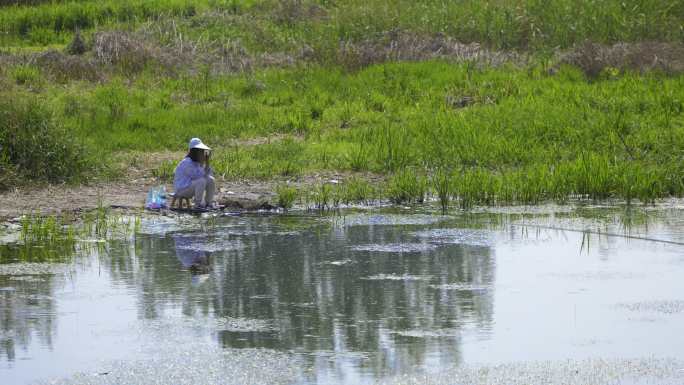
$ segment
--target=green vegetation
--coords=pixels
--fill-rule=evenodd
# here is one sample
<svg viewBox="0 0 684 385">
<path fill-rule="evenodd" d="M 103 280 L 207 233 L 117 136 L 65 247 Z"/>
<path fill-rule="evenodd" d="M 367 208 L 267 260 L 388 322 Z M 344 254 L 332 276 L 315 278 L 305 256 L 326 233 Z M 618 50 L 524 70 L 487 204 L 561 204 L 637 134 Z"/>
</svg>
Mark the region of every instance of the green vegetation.
<svg viewBox="0 0 684 385">
<path fill-rule="evenodd" d="M 59 120 L 54 119 L 51 111 L 32 97 L 25 96 L 18 92 L 11 95 L 0 93 L 0 172 L 0 189 L 16 182 L 18 178 L 27 178 L 33 180 L 41 180 L 51 182 L 59 182 L 79 177 L 87 164 L 87 155 L 80 144 L 69 136 Z M 27 74 L 34 74 L 30 71 L 20 70 L 14 73 Z"/>
<path fill-rule="evenodd" d="M 298 195 L 298 192 L 296 188 L 285 185 L 280 185 L 276 188 L 276 192 L 278 197 L 277 201 L 277 205 L 285 210 L 291 209 Z"/>
<path fill-rule="evenodd" d="M 418 203 L 435 197 L 445 212 L 452 202 L 464 208 L 482 204 L 535 203 L 546 200 L 623 198 L 648 202 L 659 197 L 684 195 L 684 64 L 684 2 L 589 0 L 580 5 L 570 0 L 505 2 L 481 1 L 432 2 L 388 1 L 309 1 L 163 0 L 89 1 L 83 0 L 0 7 L 0 87 L 0 168 L 0 187 L 8 187 L 21 178 L 54 182 L 81 180 L 84 176 L 111 177 L 113 160 L 130 151 L 179 151 L 179 158 L 189 137 L 198 136 L 216 148 L 211 160 L 217 176 L 227 179 L 290 180 L 331 171 L 351 174 L 340 184 L 318 183 L 302 198 L 320 209 L 387 198 L 396 203 Z M 281 186 L 277 192 L 280 206 L 287 208 L 295 201 L 292 187 Z M 155 167 L 153 175 L 168 181 L 176 164 L 167 161 Z M 606 44 L 634 42 L 620 50 L 589 44 L 585 40 Z M 368 183 L 368 175 L 382 176 L 384 183 Z M 558 47 L 570 49 L 570 56 L 557 53 Z"/>
<path fill-rule="evenodd" d="M 115 239 L 130 238 L 140 231 L 141 221 L 141 216 L 127 216 L 114 212 L 100 203 L 99 208 L 87 212 L 77 221 L 75 217 L 64 215 L 59 216 L 31 214 L 25 215 L 20 219 L 20 229 L 18 243 L 0 244 L 0 263 L 15 262 L 62 262 L 69 261 L 78 250 L 88 246 L 94 239 L 99 246 L 106 241 Z"/>
<path fill-rule="evenodd" d="M 175 32 L 194 40 L 203 35 L 208 41 L 239 40 L 247 49 L 262 52 L 276 52 L 305 44 L 324 55 L 338 47 L 340 41 L 357 42 L 393 30 L 406 30 L 427 34 L 443 34 L 463 42 L 478 42 L 494 48 L 540 49 L 554 47 L 569 47 L 586 39 L 606 43 L 625 41 L 662 40 L 681 41 L 683 35 L 684 4 L 680 1 L 641 0 L 637 1 L 603 0 L 588 0 L 580 4 L 572 0 L 503 2 L 468 0 L 453 1 L 365 0 L 350 0 L 342 2 L 301 0 L 268 0 L 264 1 L 242 0 L 69 0 L 26 7 L 0 7 L 0 32 L 10 41 L 39 45 L 66 43 L 75 29 L 115 28 L 121 25 L 132 27 L 165 19 L 177 19 Z"/>
</svg>

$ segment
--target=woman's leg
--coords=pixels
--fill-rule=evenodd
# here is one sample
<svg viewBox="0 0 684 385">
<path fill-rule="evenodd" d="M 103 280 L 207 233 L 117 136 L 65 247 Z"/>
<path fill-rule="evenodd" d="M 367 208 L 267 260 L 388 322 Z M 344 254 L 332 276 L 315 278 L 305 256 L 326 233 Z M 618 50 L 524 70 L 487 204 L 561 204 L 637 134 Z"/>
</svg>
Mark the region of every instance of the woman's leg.
<svg viewBox="0 0 684 385">
<path fill-rule="evenodd" d="M 205 199 L 205 205 L 209 206 L 213 203 L 214 199 L 215 187 L 215 178 L 212 176 L 208 176 L 204 179 L 206 179 L 205 190 L 206 194 Z"/>
<path fill-rule="evenodd" d="M 211 176 L 206 177 L 193 180 L 191 186 L 176 192 L 176 195 L 180 197 L 194 197 L 195 207 L 201 207 L 209 205 L 213 202 L 215 190 L 215 179 Z"/>
</svg>

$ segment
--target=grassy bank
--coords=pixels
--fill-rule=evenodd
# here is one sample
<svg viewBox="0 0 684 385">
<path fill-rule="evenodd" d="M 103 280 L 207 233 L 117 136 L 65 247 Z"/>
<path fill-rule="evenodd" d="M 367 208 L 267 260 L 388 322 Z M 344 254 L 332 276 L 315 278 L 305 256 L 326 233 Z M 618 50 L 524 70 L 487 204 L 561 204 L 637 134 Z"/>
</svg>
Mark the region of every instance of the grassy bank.
<svg viewBox="0 0 684 385">
<path fill-rule="evenodd" d="M 65 151 L 32 151 L 28 161 L 17 158 L 14 131 L 32 139 L 33 125 L 2 126 L 3 165 L 33 179 L 32 170 L 43 170 L 42 180 L 75 180 L 81 175 L 110 176 L 112 159 L 132 151 L 182 151 L 189 137 L 198 136 L 215 147 L 212 166 L 223 179 L 287 180 L 318 173 L 343 172 L 350 175 L 380 174 L 387 180 L 383 186 L 370 185 L 357 177 L 343 186 L 321 185 L 307 192 L 307 200 L 319 206 L 384 197 L 397 202 L 422 202 L 427 194 L 466 207 L 477 204 L 533 203 L 548 199 L 563 200 L 573 196 L 600 199 L 615 197 L 645 201 L 684 193 L 684 107 L 684 78 L 678 70 L 681 43 L 684 2 L 585 2 L 579 7 L 568 1 L 503 3 L 466 1 L 454 3 L 354 1 L 342 3 L 295 1 L 260 2 L 159 0 L 148 2 L 131 0 L 122 2 L 63 1 L 29 7 L 1 7 L 0 12 L 7 50 L 67 43 L 72 37 L 72 27 L 81 27 L 87 48 L 83 55 L 68 55 L 54 51 L 32 55 L 13 53 L 1 56 L 0 83 L 8 111 L 26 111 L 24 120 L 49 128 L 47 135 Z M 641 43 L 609 53 L 587 44 L 572 61 L 548 56 L 557 47 L 570 47 L 587 39 L 603 43 L 656 40 L 662 43 Z M 55 172 L 51 167 L 81 161 L 73 176 Z M 173 173 L 174 162 L 165 162 L 153 172 L 166 179 Z M 294 201 L 292 189 L 280 187 L 284 206 Z M 656 65 L 664 56 L 652 54 L 656 48 L 669 53 L 667 66 Z M 31 33 L 43 29 L 49 37 L 36 42 Z M 68 154 L 61 160 L 37 156 L 42 154 Z M 488 50 L 462 44 L 474 41 L 484 43 Z"/>
<path fill-rule="evenodd" d="M 130 83 L 120 78 L 104 84 L 73 83 L 66 87 L 45 85 L 39 96 L 67 131 L 103 154 L 130 151 L 178 150 L 180 155 L 189 135 L 198 135 L 217 148 L 212 160 L 217 173 L 229 179 L 295 177 L 322 171 L 368 172 L 389 175 L 406 171 L 430 177 L 436 169 L 448 174 L 454 194 L 474 203 L 527 202 L 578 195 L 600 198 L 615 196 L 646 199 L 683 193 L 682 169 L 684 77 L 606 73 L 601 80 L 588 82 L 580 71 L 567 66 L 551 76 L 542 68 L 485 68 L 434 61 L 419 63 L 395 63 L 379 65 L 351 74 L 332 68 L 311 68 L 265 71 L 247 76 L 193 77 L 163 80 L 143 76 Z M 264 136 L 277 138 L 252 145 L 233 145 Z M 171 175 L 174 163 L 166 163 L 156 172 Z"/>
</svg>

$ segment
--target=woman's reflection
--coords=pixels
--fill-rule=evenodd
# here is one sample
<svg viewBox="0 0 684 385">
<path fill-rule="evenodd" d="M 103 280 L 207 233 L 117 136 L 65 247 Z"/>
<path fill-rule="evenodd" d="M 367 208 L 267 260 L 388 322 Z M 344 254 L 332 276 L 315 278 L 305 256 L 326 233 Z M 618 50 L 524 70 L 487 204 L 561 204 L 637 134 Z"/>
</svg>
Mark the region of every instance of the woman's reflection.
<svg viewBox="0 0 684 385">
<path fill-rule="evenodd" d="M 191 272 L 191 283 L 196 286 L 201 284 L 208 279 L 211 268 L 210 261 L 211 253 L 203 250 L 201 246 L 202 242 L 202 237 L 189 235 L 173 235 L 175 245 L 176 255 L 182 266 Z"/>
</svg>

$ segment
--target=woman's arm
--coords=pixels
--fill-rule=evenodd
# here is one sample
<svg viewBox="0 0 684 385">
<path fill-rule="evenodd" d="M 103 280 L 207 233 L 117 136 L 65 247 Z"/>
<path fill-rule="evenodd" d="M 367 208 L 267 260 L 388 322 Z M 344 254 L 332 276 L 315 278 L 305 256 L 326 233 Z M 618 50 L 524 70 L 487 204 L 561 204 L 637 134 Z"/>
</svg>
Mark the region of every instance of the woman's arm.
<svg viewBox="0 0 684 385">
<path fill-rule="evenodd" d="M 210 166 L 210 153 L 208 150 L 205 154 L 205 160 L 204 167 L 205 175 L 208 176 L 213 176 L 213 170 Z"/>
</svg>

